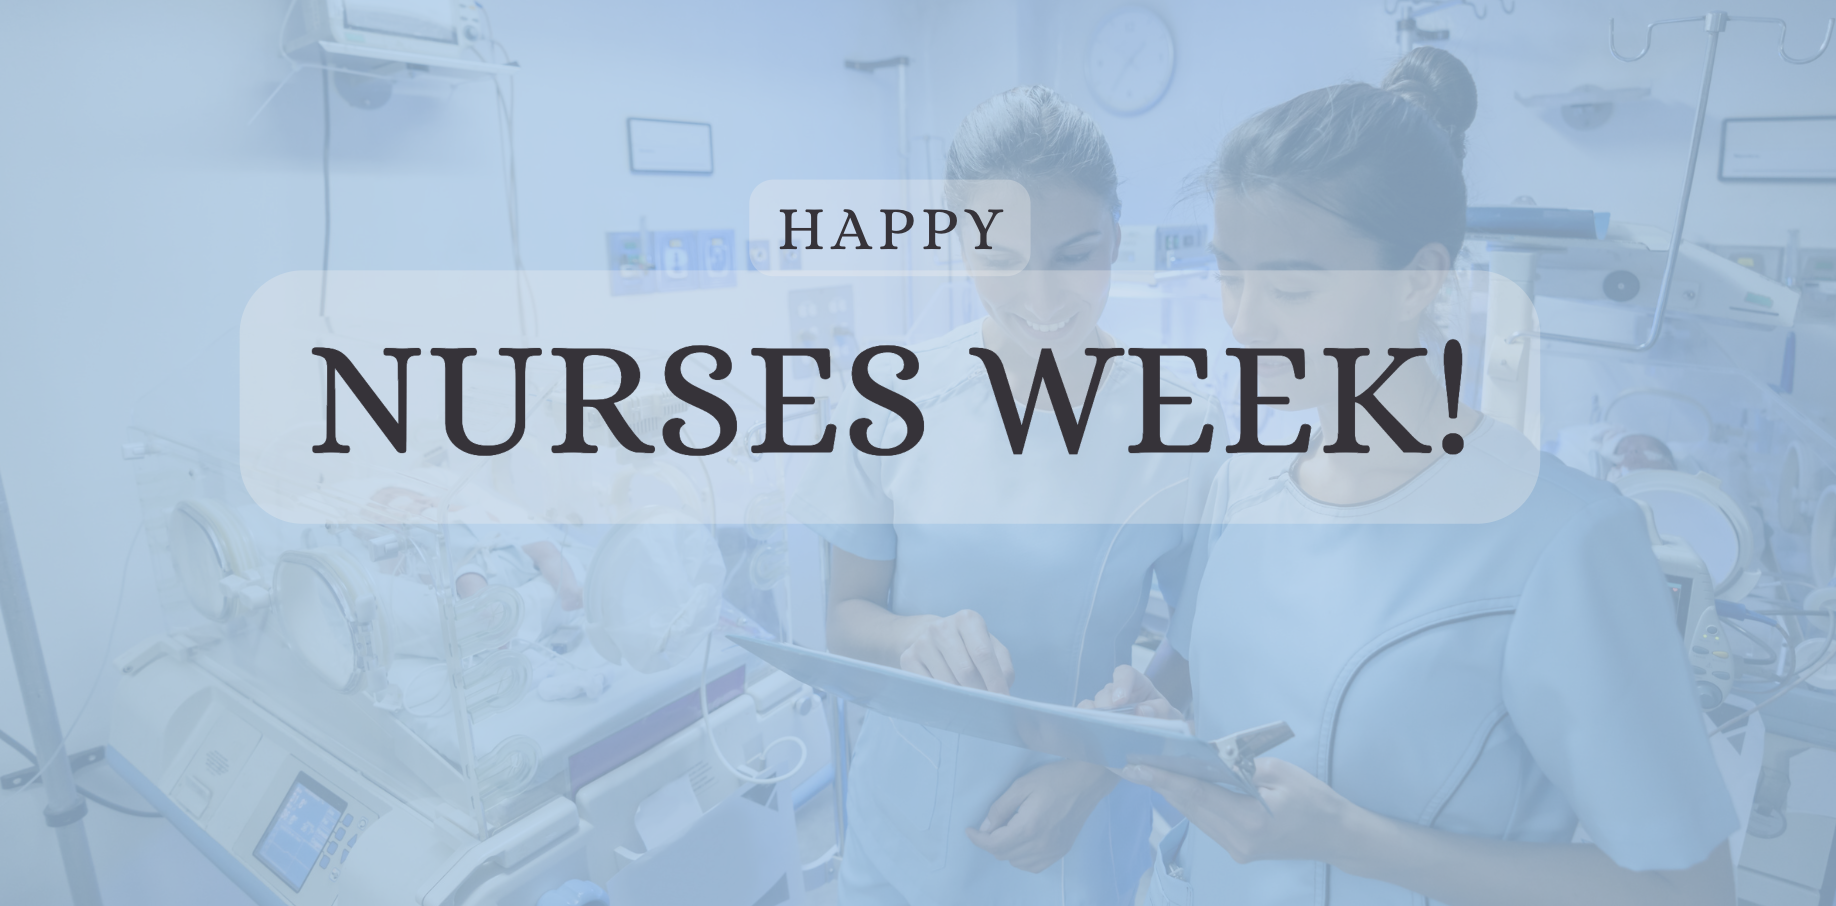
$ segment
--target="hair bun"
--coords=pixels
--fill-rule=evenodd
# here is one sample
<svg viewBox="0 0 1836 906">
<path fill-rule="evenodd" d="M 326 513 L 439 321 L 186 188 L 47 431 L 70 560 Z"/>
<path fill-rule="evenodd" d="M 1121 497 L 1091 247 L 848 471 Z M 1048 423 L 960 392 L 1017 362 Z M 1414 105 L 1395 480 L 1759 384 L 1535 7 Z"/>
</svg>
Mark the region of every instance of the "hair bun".
<svg viewBox="0 0 1836 906">
<path fill-rule="evenodd" d="M 1449 134 L 1457 154 L 1463 158 L 1465 151 L 1465 134 L 1477 112 L 1477 88 L 1467 67 L 1454 55 L 1438 48 L 1424 46 L 1415 48 L 1399 60 L 1384 79 L 1380 87 L 1407 99 L 1426 109 Z"/>
</svg>

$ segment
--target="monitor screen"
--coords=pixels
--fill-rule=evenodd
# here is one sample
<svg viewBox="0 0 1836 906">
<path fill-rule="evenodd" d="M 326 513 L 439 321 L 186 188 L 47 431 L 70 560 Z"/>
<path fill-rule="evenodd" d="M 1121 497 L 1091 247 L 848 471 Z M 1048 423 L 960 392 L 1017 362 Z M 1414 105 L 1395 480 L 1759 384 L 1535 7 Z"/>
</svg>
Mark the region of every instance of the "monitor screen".
<svg viewBox="0 0 1836 906">
<path fill-rule="evenodd" d="M 454 44 L 458 42 L 456 11 L 452 0 L 347 0 L 344 4 L 344 23 L 346 28 Z"/>
<path fill-rule="evenodd" d="M 338 823 L 347 803 L 305 774 L 300 772 L 255 849 L 257 858 L 290 885 L 295 892 L 299 891 Z"/>
</svg>

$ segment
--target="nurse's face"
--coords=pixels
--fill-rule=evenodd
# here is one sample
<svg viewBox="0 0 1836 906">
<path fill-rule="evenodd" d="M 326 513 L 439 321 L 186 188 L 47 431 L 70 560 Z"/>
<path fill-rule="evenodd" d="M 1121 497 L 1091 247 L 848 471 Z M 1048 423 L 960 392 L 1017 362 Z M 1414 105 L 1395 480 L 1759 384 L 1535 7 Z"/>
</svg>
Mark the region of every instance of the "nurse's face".
<svg viewBox="0 0 1836 906">
<path fill-rule="evenodd" d="M 1000 338 L 1026 351 L 1051 347 L 1060 363 L 1068 356 L 1083 357 L 1083 349 L 1091 345 L 1108 296 L 1111 267 L 1119 250 L 1120 232 L 1106 200 L 1082 188 L 1049 183 L 1029 186 L 1031 227 L 1029 250 L 996 246 L 989 250 L 977 250 L 969 237 L 964 239 L 963 251 L 972 268 L 1011 269 L 1024 260 L 1025 268 L 1013 276 L 976 276 L 974 285 Z"/>
<path fill-rule="evenodd" d="M 1373 353 L 1359 361 L 1360 386 L 1368 385 L 1387 364 L 1389 347 L 1416 347 L 1418 318 L 1439 292 L 1447 265 L 1447 252 L 1439 243 L 1427 246 L 1401 270 L 1386 268 L 1381 247 L 1336 215 L 1276 188 L 1242 193 L 1224 192 L 1216 199 L 1214 250 L 1217 256 L 1224 314 L 1239 345 L 1252 348 L 1298 348 L 1305 352 L 1308 380 L 1295 380 L 1290 362 L 1280 357 L 1259 357 L 1258 394 L 1289 397 L 1288 409 L 1314 408 L 1336 399 L 1336 363 L 1322 354 L 1324 348 L 1367 348 Z"/>
</svg>

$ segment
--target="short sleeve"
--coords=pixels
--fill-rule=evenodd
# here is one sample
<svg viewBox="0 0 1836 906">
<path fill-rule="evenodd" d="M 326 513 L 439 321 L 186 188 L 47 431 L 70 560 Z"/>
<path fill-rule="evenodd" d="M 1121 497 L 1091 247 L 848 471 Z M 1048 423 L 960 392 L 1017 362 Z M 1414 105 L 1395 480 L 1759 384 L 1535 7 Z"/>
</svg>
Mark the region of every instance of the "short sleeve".
<svg viewBox="0 0 1836 906">
<path fill-rule="evenodd" d="M 1650 549 L 1645 523 L 1633 503 L 1615 494 L 1577 512 L 1543 552 L 1524 588 L 1505 651 L 1504 699 L 1514 725 L 1543 773 L 1562 791 L 1593 842 L 1620 866 L 1633 870 L 1679 870 L 1699 863 L 1738 828 L 1738 820 L 1713 756 L 1698 707 L 1662 573 Z"/>
<path fill-rule="evenodd" d="M 834 451 L 813 456 L 789 503 L 788 514 L 833 545 L 855 556 L 872 560 L 895 560 L 897 551 L 893 503 L 882 485 L 883 458 L 864 454 L 854 448 L 847 437 L 847 427 L 864 415 L 883 427 L 892 416 L 881 409 L 865 413 L 866 404 L 851 393 L 837 413 L 834 423 L 840 427 Z"/>
</svg>

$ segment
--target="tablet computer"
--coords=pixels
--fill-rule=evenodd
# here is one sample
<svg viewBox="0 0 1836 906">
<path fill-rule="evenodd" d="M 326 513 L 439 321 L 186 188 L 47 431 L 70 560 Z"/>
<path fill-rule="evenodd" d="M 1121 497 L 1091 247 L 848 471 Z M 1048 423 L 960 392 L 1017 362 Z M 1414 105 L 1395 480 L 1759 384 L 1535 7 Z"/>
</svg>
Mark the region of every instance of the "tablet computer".
<svg viewBox="0 0 1836 906">
<path fill-rule="evenodd" d="M 950 684 L 903 670 L 776 642 L 735 635 L 730 640 L 796 679 L 884 715 L 951 732 L 1118 769 L 1134 763 L 1158 767 L 1216 782 L 1240 794 L 1256 796 L 1253 758 L 1294 736 L 1284 721 L 1250 729 L 1214 741 L 1193 737 L 1185 722 L 1049 704 Z"/>
</svg>

